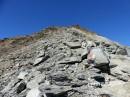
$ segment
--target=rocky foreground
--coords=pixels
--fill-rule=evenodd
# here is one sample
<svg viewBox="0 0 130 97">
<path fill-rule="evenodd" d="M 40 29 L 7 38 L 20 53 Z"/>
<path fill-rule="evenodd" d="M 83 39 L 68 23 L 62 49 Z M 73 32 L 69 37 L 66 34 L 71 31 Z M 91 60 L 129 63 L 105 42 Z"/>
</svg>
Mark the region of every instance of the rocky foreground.
<svg viewBox="0 0 130 97">
<path fill-rule="evenodd" d="M 61 27 L 59 28 L 51 29 L 45 32 L 44 31 L 45 36 L 37 41 L 19 49 L 3 55 L 0 58 L 0 97 L 130 97 L 130 48 L 109 40 L 108 39 L 90 32 L 74 27 Z"/>
</svg>

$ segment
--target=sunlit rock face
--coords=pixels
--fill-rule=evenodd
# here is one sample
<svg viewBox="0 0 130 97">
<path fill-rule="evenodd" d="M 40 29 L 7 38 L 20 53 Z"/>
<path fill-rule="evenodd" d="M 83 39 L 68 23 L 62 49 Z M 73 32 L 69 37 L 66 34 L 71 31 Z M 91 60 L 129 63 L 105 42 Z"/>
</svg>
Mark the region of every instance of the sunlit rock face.
<svg viewBox="0 0 130 97">
<path fill-rule="evenodd" d="M 8 40 L 8 46 L 13 45 L 10 47 L 0 46 L 0 49 L 3 50 L 3 48 L 9 51 L 0 53 L 1 57 L 0 58 L 0 97 L 130 97 L 130 83 L 130 48 L 119 44 L 99 35 L 87 31 L 78 27 L 72 26 L 70 27 L 50 27 L 44 30 L 37 34 L 18 39 Z M 15 49 L 13 46 L 15 42 Z M 22 41 L 23 44 L 19 45 Z"/>
</svg>

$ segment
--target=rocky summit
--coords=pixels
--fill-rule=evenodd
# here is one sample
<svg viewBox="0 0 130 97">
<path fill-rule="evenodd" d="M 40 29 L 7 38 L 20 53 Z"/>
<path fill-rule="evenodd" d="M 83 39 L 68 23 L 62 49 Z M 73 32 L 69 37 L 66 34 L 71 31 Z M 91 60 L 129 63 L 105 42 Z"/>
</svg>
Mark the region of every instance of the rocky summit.
<svg viewBox="0 0 130 97">
<path fill-rule="evenodd" d="M 78 26 L 72 26 L 68 27 L 50 27 L 37 33 L 30 36 L 18 37 L 16 38 L 0 40 L 0 97 L 130 97 L 130 47 L 124 46 L 116 42 L 110 40 L 104 37 L 97 35 L 97 34 L 84 29 Z"/>
</svg>

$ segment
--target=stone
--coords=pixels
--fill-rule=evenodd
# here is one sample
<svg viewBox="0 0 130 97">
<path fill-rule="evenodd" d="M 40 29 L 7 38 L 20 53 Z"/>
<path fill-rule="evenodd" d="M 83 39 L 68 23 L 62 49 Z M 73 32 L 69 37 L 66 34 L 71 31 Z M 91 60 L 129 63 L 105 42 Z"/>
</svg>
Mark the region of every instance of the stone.
<svg viewBox="0 0 130 97">
<path fill-rule="evenodd" d="M 27 83 L 23 82 L 22 83 L 21 82 L 17 88 L 17 92 L 18 94 L 22 92 L 22 91 L 26 89 L 26 84 Z"/>
<path fill-rule="evenodd" d="M 43 57 L 36 58 L 36 60 L 34 62 L 34 66 L 35 66 L 43 62 L 49 58 L 48 54 L 47 56 Z"/>
<path fill-rule="evenodd" d="M 77 75 L 77 79 L 81 80 L 85 80 L 86 78 L 85 74 L 81 73 Z"/>
<path fill-rule="evenodd" d="M 41 92 L 46 94 L 47 96 L 48 97 L 67 97 L 67 92 L 71 91 L 73 89 L 69 86 L 60 86 L 54 85 L 46 86 L 42 85 L 44 86 L 40 86 L 40 88 L 39 88 Z"/>
<path fill-rule="evenodd" d="M 52 73 L 50 76 L 52 80 L 59 81 L 64 81 L 68 80 L 68 77 L 66 73 L 62 71 L 57 71 L 59 72 Z"/>
<path fill-rule="evenodd" d="M 94 48 L 90 50 L 90 54 L 89 52 L 87 59 L 88 57 L 88 61 L 92 61 L 90 60 L 94 61 L 96 67 L 100 67 L 100 66 L 109 64 L 109 60 L 107 56 L 104 51 L 100 48 Z"/>
<path fill-rule="evenodd" d="M 65 45 L 66 45 L 72 49 L 81 48 L 81 43 L 79 42 L 66 42 Z"/>
<path fill-rule="evenodd" d="M 127 52 L 125 48 L 118 48 L 116 52 L 116 54 L 121 55 L 127 55 Z"/>
<path fill-rule="evenodd" d="M 86 48 L 87 47 L 87 43 L 84 41 L 83 41 L 81 46 L 82 48 Z"/>
<path fill-rule="evenodd" d="M 27 83 L 27 88 L 31 89 L 39 87 L 39 84 L 45 79 L 45 75 L 41 74 L 37 74 L 34 78 Z"/>
<path fill-rule="evenodd" d="M 61 64 L 72 64 L 81 62 L 81 57 L 79 56 L 77 57 L 73 57 L 65 58 L 57 63 Z"/>
<path fill-rule="evenodd" d="M 126 47 L 127 54 L 130 58 L 130 47 Z"/>
<path fill-rule="evenodd" d="M 81 55 L 82 59 L 85 59 L 86 58 L 87 60 L 88 50 L 86 47 L 85 50 L 84 48 Z"/>
<path fill-rule="evenodd" d="M 92 41 L 87 41 L 87 47 L 96 47 L 96 44 Z"/>
<path fill-rule="evenodd" d="M 19 73 L 18 78 L 18 79 L 23 80 L 25 79 L 25 77 L 28 73 L 24 71 L 23 71 Z"/>
<path fill-rule="evenodd" d="M 130 66 L 125 66 L 121 68 L 121 71 L 125 73 L 130 74 Z"/>
<path fill-rule="evenodd" d="M 41 94 L 40 90 L 37 88 L 33 88 L 35 89 L 32 89 L 28 92 L 26 97 L 42 97 Z"/>
<path fill-rule="evenodd" d="M 117 78 L 118 79 L 126 82 L 130 79 L 128 75 L 122 72 L 120 68 L 118 67 L 114 68 L 112 68 L 111 73 L 111 75 Z"/>
<path fill-rule="evenodd" d="M 38 57 L 44 57 L 45 56 L 45 52 L 44 51 L 40 51 L 38 55 Z"/>
</svg>

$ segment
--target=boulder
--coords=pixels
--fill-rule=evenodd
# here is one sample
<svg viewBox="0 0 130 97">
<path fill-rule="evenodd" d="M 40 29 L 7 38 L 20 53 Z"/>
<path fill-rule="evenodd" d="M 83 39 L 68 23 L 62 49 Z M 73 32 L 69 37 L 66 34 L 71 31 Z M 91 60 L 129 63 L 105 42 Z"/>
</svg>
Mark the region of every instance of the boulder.
<svg viewBox="0 0 130 97">
<path fill-rule="evenodd" d="M 67 43 L 63 43 L 72 49 L 81 48 L 81 43 L 79 42 L 65 42 Z"/>
<path fill-rule="evenodd" d="M 72 64 L 81 62 L 81 57 L 79 56 L 77 57 L 71 57 L 65 58 L 61 61 L 57 62 L 60 64 L 70 64 L 68 63 Z"/>
<path fill-rule="evenodd" d="M 103 65 L 108 65 L 109 64 L 109 60 L 105 52 L 100 48 L 94 48 L 90 50 L 90 54 L 89 52 L 87 59 L 88 57 L 88 61 L 94 61 L 96 67 L 99 67 Z"/>
</svg>

